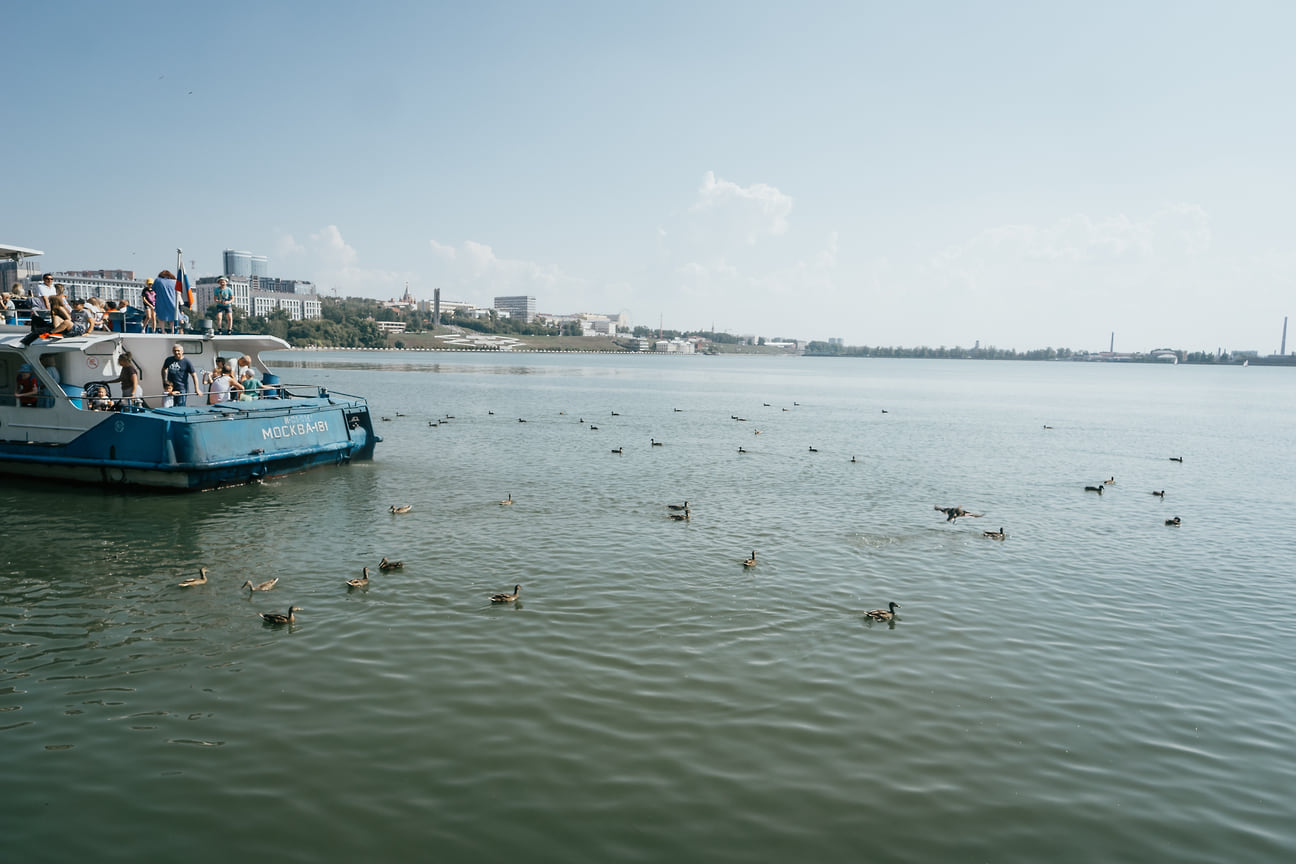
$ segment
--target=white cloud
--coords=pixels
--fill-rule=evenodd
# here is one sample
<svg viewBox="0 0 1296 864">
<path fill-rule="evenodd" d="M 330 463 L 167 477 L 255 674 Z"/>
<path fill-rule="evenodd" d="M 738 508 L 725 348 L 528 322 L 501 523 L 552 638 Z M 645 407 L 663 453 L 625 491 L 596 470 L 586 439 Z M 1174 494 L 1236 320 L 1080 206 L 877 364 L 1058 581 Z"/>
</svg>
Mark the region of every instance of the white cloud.
<svg viewBox="0 0 1296 864">
<path fill-rule="evenodd" d="M 362 266 L 359 253 L 344 239 L 338 226 L 331 224 L 309 234 L 305 242 L 299 243 L 289 234 L 280 235 L 276 243 L 277 257 L 275 271 L 297 278 L 304 278 L 313 281 L 321 293 L 388 298 L 400 296 L 404 292 L 406 283 L 416 282 L 417 276 L 408 272 L 392 271 Z"/>
<path fill-rule="evenodd" d="M 454 260 L 456 256 L 456 250 L 451 246 L 443 245 L 433 239 L 428 241 L 432 249 L 434 254 L 438 257 L 449 260 Z"/>
<path fill-rule="evenodd" d="M 748 245 L 754 245 L 761 236 L 774 236 L 786 234 L 789 227 L 788 217 L 793 205 L 792 198 L 771 185 L 759 183 L 744 187 L 733 182 L 717 178 L 713 171 L 707 171 L 690 210 L 693 230 L 716 239 L 730 240 L 736 238 Z"/>
<path fill-rule="evenodd" d="M 277 239 L 275 245 L 275 254 L 276 258 L 284 258 L 301 254 L 305 252 L 305 247 L 297 243 L 292 234 L 281 234 Z"/>
<path fill-rule="evenodd" d="M 943 334 L 929 341 L 968 345 L 980 338 L 983 344 L 1023 348 L 1063 345 L 1071 347 L 1096 347 L 1111 330 L 1143 333 L 1151 341 L 1171 340 L 1200 310 L 1195 307 L 1211 286 L 1196 261 L 1211 248 L 1210 218 L 1202 207 L 1190 204 L 1172 204 L 1138 219 L 1125 214 L 1096 217 L 1076 213 L 1044 225 L 1015 224 L 990 227 L 967 240 L 940 250 L 915 269 L 910 300 L 919 298 L 931 312 L 921 319 L 927 332 Z"/>
<path fill-rule="evenodd" d="M 556 267 L 525 260 L 504 258 L 496 254 L 492 246 L 468 239 L 457 247 L 430 240 L 435 256 L 429 272 L 431 284 L 442 288 L 442 296 L 488 306 L 495 296 L 515 294 L 535 296 L 543 311 L 562 311 L 582 297 L 577 292 L 587 284 L 584 280 L 568 276 Z"/>
</svg>

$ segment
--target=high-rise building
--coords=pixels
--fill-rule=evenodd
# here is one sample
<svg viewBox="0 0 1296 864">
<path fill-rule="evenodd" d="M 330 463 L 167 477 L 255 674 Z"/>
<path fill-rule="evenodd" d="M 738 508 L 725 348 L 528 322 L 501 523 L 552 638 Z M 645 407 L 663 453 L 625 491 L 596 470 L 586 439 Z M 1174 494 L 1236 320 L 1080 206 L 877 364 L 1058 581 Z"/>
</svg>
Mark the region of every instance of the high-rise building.
<svg viewBox="0 0 1296 864">
<path fill-rule="evenodd" d="M 536 314 L 536 299 L 532 296 L 519 295 L 517 296 L 498 296 L 494 298 L 494 308 L 499 311 L 507 312 L 510 318 L 521 321 L 528 324 L 534 321 Z"/>
<path fill-rule="evenodd" d="M 255 255 L 249 252 L 226 249 L 223 253 L 224 275 L 231 276 L 254 277 L 263 277 L 268 275 L 268 258 L 263 255 Z"/>
</svg>

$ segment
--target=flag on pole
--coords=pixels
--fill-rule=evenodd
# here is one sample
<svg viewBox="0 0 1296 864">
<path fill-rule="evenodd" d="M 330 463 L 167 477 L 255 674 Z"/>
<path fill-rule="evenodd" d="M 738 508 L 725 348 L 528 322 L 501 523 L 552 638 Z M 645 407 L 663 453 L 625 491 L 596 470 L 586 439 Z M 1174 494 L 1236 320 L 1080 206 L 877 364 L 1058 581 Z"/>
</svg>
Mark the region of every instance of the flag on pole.
<svg viewBox="0 0 1296 864">
<path fill-rule="evenodd" d="M 176 300 L 176 304 L 179 309 L 187 309 L 193 306 L 194 299 L 189 280 L 183 269 L 183 265 L 178 265 L 175 286 L 177 295 Z"/>
</svg>

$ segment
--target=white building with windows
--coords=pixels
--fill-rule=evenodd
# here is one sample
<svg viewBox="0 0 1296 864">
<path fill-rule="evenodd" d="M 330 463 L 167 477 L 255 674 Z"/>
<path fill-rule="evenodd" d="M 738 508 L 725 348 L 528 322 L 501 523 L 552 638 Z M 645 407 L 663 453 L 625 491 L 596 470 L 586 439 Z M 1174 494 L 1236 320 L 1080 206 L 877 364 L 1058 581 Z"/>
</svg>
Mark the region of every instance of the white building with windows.
<svg viewBox="0 0 1296 864">
<path fill-rule="evenodd" d="M 494 308 L 502 313 L 508 313 L 510 318 L 529 324 L 535 320 L 536 314 L 536 300 L 535 296 L 519 295 L 513 296 L 495 296 L 494 301 Z"/>
</svg>

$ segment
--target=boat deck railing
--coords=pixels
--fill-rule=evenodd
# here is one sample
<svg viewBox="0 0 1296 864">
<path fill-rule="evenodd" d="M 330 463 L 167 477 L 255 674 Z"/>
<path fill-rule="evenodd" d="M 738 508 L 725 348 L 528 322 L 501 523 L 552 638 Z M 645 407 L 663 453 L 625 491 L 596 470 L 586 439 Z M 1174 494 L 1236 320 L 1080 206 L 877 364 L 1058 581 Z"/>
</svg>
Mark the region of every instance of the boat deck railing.
<svg viewBox="0 0 1296 864">
<path fill-rule="evenodd" d="M 218 403 L 207 403 L 207 393 L 186 394 L 186 404 L 182 406 L 151 406 L 147 402 L 164 402 L 171 394 L 163 392 L 136 397 L 87 396 L 84 392 L 41 393 L 34 397 L 34 401 L 22 407 L 50 408 L 57 402 L 68 402 L 78 410 L 102 412 L 131 413 L 193 409 L 214 409 L 198 413 L 208 413 L 220 416 L 256 411 L 260 413 L 272 408 L 291 408 L 295 400 L 340 398 L 367 404 L 363 396 L 331 391 L 320 385 L 288 385 L 279 383 L 268 387 L 262 387 L 256 398 L 245 400 L 234 398 Z M 14 394 L 0 394 L 0 406 L 13 407 L 20 404 L 20 398 Z"/>
</svg>

